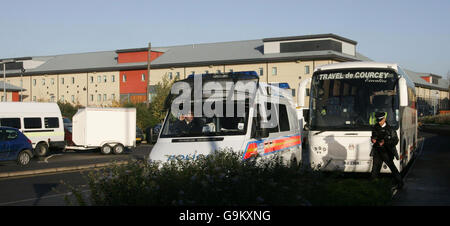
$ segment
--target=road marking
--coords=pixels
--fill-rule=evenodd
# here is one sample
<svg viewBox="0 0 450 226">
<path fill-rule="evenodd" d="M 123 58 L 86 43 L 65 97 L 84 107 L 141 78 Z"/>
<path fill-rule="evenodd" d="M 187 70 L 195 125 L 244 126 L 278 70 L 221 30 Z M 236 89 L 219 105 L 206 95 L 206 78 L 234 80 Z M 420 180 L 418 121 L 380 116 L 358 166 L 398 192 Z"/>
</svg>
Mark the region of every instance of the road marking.
<svg viewBox="0 0 450 226">
<path fill-rule="evenodd" d="M 71 192 L 67 192 L 67 193 L 52 195 L 44 196 L 36 198 L 27 199 L 16 201 L 1 203 L 0 202 L 0 206 L 15 204 L 24 202 L 28 202 L 32 201 L 45 199 L 58 197 L 61 196 L 70 195 L 74 194 Z M 89 191 L 91 190 L 83 190 L 85 191 L 80 191 L 80 193 L 84 193 Z"/>
<path fill-rule="evenodd" d="M 54 154 L 52 155 L 51 155 L 45 158 L 44 161 L 46 163 L 48 163 L 48 159 L 50 159 L 52 157 L 62 155 L 64 154 Z"/>
</svg>

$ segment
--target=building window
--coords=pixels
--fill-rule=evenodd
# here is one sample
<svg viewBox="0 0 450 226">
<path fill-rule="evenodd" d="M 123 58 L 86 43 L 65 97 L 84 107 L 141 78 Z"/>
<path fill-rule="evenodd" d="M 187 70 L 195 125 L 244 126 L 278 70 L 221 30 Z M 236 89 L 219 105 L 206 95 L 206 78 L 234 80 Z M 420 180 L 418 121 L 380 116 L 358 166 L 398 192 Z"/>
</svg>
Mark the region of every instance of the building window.
<svg viewBox="0 0 450 226">
<path fill-rule="evenodd" d="M 61 84 L 64 84 L 64 78 L 61 78 Z"/>
<path fill-rule="evenodd" d="M 51 78 L 51 84 L 54 85 L 55 81 L 54 82 L 54 78 Z"/>
<path fill-rule="evenodd" d="M 100 102 L 101 100 L 101 94 L 98 94 L 98 96 L 97 101 Z"/>
<path fill-rule="evenodd" d="M 111 100 L 114 101 L 115 99 L 115 94 L 111 94 Z"/>
<path fill-rule="evenodd" d="M 101 76 L 97 76 L 97 82 L 100 83 L 101 83 Z"/>
<path fill-rule="evenodd" d="M 305 67 L 305 74 L 310 74 L 310 66 L 308 65 L 306 66 Z"/>
<path fill-rule="evenodd" d="M 169 80 L 172 80 L 172 76 L 173 76 L 171 71 L 170 73 L 169 71 L 168 76 Z"/>
<path fill-rule="evenodd" d="M 60 100 L 62 102 L 64 102 L 64 95 L 61 95 Z"/>
<path fill-rule="evenodd" d="M 209 71 L 207 70 L 205 70 L 205 74 L 209 74 Z"/>
<path fill-rule="evenodd" d="M 176 72 L 175 80 L 176 79 L 180 79 L 180 72 Z"/>
<path fill-rule="evenodd" d="M 93 83 L 94 81 L 94 77 L 92 76 L 90 76 L 90 83 Z"/>
<path fill-rule="evenodd" d="M 42 79 L 42 85 L 45 85 L 45 79 Z"/>
<path fill-rule="evenodd" d="M 145 81 L 145 74 L 143 72 L 141 75 L 141 81 Z"/>
<path fill-rule="evenodd" d="M 107 94 L 104 94 L 103 96 L 103 100 L 106 101 L 107 101 Z"/>
<path fill-rule="evenodd" d="M 127 77 L 126 79 L 126 74 L 123 74 L 122 79 L 123 82 L 127 82 L 126 81 Z"/>
<path fill-rule="evenodd" d="M 272 75 L 275 75 L 273 76 L 277 75 L 277 67 L 272 67 Z"/>
<path fill-rule="evenodd" d="M 75 77 L 72 77 L 72 84 L 75 84 Z"/>
<path fill-rule="evenodd" d="M 32 100 L 33 98 L 33 101 L 36 101 L 36 96 L 33 96 Z"/>
<path fill-rule="evenodd" d="M 263 76 L 264 75 L 263 70 L 263 68 L 259 68 L 259 72 L 260 76 Z"/>
<path fill-rule="evenodd" d="M 52 102 L 55 102 L 55 96 L 52 95 L 50 98 L 51 103 Z"/>
<path fill-rule="evenodd" d="M 233 71 L 233 69 L 229 69 L 229 72 L 232 73 Z"/>
<path fill-rule="evenodd" d="M 33 86 L 36 86 L 36 79 L 33 79 Z"/>
<path fill-rule="evenodd" d="M 92 93 L 90 96 L 90 101 L 93 102 L 94 100 L 94 95 Z"/>
<path fill-rule="evenodd" d="M 115 82 L 115 75 L 112 75 L 111 77 L 111 81 L 114 82 Z"/>
<path fill-rule="evenodd" d="M 71 97 L 72 103 L 76 102 L 75 101 L 75 98 L 73 94 Z"/>
<path fill-rule="evenodd" d="M 104 83 L 107 83 L 107 76 L 105 74 L 103 77 Z"/>
</svg>

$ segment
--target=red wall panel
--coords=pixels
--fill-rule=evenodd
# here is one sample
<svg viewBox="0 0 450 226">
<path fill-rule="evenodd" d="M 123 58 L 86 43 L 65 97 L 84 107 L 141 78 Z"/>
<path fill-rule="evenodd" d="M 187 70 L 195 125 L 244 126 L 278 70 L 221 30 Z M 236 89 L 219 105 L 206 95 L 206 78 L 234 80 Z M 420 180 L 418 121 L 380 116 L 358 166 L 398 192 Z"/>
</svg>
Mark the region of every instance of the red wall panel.
<svg viewBox="0 0 450 226">
<path fill-rule="evenodd" d="M 139 52 L 134 52 L 118 53 L 118 63 L 130 63 L 143 62 L 147 62 L 148 58 L 148 52 L 146 51 L 143 51 Z M 155 60 L 157 58 L 164 53 L 160 52 L 153 52 L 152 50 L 151 55 L 151 61 Z"/>
<path fill-rule="evenodd" d="M 12 92 L 12 101 L 15 102 L 19 102 L 19 92 Z"/>
<path fill-rule="evenodd" d="M 137 93 L 146 93 L 147 91 L 147 83 L 148 81 L 147 70 L 131 70 L 129 71 L 120 71 L 120 94 Z M 142 74 L 145 74 L 145 81 L 142 81 Z M 124 83 L 123 79 L 123 75 L 126 75 L 126 80 Z"/>
</svg>

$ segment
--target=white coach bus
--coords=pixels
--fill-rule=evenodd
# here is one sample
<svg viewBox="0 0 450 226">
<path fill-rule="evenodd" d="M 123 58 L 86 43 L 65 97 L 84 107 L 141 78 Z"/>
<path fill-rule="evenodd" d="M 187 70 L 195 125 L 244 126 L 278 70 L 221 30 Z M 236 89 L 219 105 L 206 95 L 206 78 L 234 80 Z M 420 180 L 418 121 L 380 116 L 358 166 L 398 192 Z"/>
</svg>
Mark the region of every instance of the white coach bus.
<svg viewBox="0 0 450 226">
<path fill-rule="evenodd" d="M 370 139 L 372 126 L 376 123 L 374 114 L 381 111 L 387 113 L 387 123 L 397 131 L 399 142 L 396 147 L 400 158 L 394 161 L 397 168 L 402 171 L 413 157 L 417 139 L 417 116 L 415 90 L 414 84 L 405 72 L 396 64 L 369 62 L 353 62 L 349 63 L 340 63 L 327 65 L 316 68 L 312 78 L 302 82 L 299 86 L 299 94 L 305 94 L 307 84 L 311 82 L 309 110 L 306 127 L 309 131 L 308 139 L 310 147 L 309 160 L 312 168 L 329 171 L 360 172 L 370 172 L 372 167 L 372 158 L 370 154 L 372 146 Z M 305 95 L 299 95 L 299 106 L 305 106 Z M 390 173 L 389 169 L 384 163 L 381 172 Z"/>
</svg>

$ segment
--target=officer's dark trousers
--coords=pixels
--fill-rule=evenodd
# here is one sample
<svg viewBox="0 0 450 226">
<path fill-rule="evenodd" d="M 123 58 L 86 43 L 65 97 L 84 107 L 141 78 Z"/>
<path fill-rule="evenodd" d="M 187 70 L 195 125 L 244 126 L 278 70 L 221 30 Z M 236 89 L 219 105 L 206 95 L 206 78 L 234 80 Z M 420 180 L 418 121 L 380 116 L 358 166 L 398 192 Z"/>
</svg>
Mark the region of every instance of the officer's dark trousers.
<svg viewBox="0 0 450 226">
<path fill-rule="evenodd" d="M 394 164 L 392 156 L 391 156 L 385 148 L 375 148 L 373 151 L 373 165 L 371 174 L 372 178 L 373 179 L 377 178 L 380 172 L 382 165 L 384 161 L 391 171 L 393 176 L 397 183 L 398 184 L 402 183 L 402 179 L 400 174 L 398 170 Z"/>
</svg>

